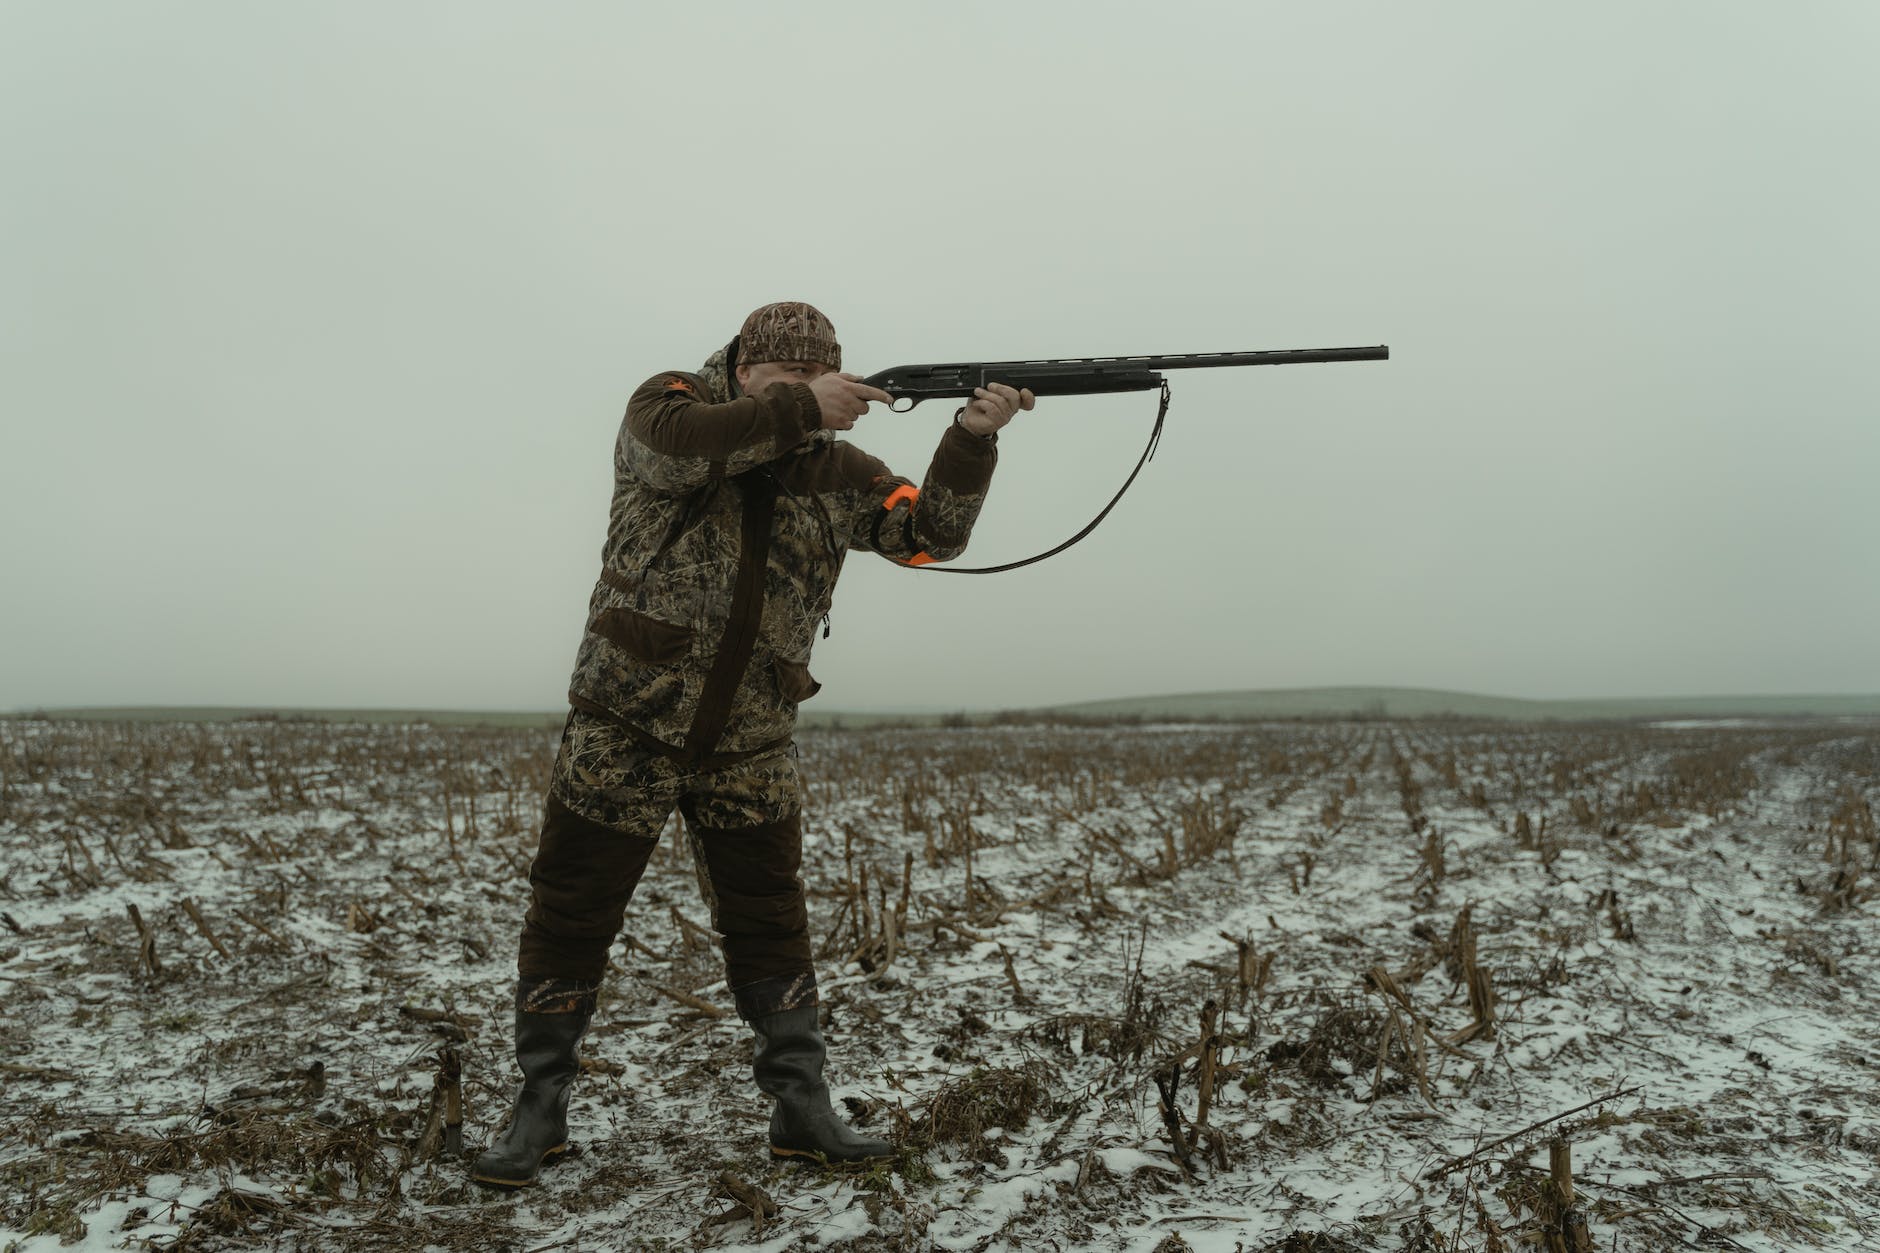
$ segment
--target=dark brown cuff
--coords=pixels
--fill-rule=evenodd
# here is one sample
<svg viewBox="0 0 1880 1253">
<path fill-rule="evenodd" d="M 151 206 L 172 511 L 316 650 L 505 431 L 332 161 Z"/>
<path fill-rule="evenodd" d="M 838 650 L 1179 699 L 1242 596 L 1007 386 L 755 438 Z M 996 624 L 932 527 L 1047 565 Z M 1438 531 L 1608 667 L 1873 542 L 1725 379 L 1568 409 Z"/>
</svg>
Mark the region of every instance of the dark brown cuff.
<svg viewBox="0 0 1880 1253">
<path fill-rule="evenodd" d="M 814 392 L 807 383 L 786 383 L 778 382 L 765 389 L 765 399 L 776 407 L 778 421 L 778 431 L 775 455 L 780 456 L 801 443 L 821 427 L 820 406 Z"/>
<path fill-rule="evenodd" d="M 956 422 L 947 429 L 940 442 L 930 466 L 927 481 L 961 495 L 977 495 L 986 490 L 997 461 L 996 438 L 977 436 Z"/>
</svg>

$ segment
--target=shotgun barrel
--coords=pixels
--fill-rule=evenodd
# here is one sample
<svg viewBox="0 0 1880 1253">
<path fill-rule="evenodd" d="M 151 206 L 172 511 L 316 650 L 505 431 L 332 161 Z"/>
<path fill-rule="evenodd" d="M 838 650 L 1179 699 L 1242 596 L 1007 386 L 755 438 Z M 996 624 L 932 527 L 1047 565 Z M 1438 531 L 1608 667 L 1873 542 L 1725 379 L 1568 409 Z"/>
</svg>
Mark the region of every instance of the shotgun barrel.
<svg viewBox="0 0 1880 1253">
<path fill-rule="evenodd" d="M 1042 396 L 1155 390 L 1163 385 L 1162 370 L 1383 360 L 1390 356 L 1387 345 L 1363 347 L 1026 360 L 901 365 L 869 375 L 862 381 L 886 391 L 910 409 L 924 399 L 972 396 L 975 390 L 995 381 Z"/>
</svg>

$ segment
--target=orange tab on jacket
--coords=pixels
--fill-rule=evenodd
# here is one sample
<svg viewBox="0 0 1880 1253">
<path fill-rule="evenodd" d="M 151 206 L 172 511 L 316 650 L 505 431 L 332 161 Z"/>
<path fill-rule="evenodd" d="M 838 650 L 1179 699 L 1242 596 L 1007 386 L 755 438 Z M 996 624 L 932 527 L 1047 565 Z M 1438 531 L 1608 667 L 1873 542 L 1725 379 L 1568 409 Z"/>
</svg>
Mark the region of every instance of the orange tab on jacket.
<svg viewBox="0 0 1880 1253">
<path fill-rule="evenodd" d="M 681 378 L 674 377 L 669 379 L 666 385 L 666 391 L 676 391 L 688 393 L 694 393 L 695 389 L 690 383 Z"/>
<path fill-rule="evenodd" d="M 901 501 L 907 501 L 911 507 L 919 498 L 919 489 L 912 485 L 905 484 L 896 488 L 886 496 L 883 502 L 883 508 L 890 511 Z"/>
<path fill-rule="evenodd" d="M 921 552 L 906 560 L 903 564 L 909 566 L 921 566 L 935 562 L 937 560 L 925 552 Z"/>
</svg>

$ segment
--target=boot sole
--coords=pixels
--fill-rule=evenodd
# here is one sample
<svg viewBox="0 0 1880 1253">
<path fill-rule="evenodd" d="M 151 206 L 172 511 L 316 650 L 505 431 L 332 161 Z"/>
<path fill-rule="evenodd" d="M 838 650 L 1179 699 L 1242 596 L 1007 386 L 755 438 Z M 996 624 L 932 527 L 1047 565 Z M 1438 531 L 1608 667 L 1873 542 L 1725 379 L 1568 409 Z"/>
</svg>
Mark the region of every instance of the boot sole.
<svg viewBox="0 0 1880 1253">
<path fill-rule="evenodd" d="M 546 1151 L 539 1162 L 535 1172 L 525 1178 L 517 1179 L 499 1177 L 472 1170 L 471 1177 L 474 1182 L 508 1188 L 520 1188 L 532 1186 L 537 1182 L 541 1170 L 566 1152 L 568 1144 L 564 1143 Z"/>
<path fill-rule="evenodd" d="M 851 1158 L 836 1158 L 811 1150 L 803 1150 L 783 1148 L 773 1144 L 769 1147 L 772 1157 L 778 1159 L 801 1159 L 825 1164 L 832 1167 L 847 1165 L 856 1165 L 889 1161 L 893 1160 L 895 1155 L 892 1150 L 882 1154 Z"/>
</svg>

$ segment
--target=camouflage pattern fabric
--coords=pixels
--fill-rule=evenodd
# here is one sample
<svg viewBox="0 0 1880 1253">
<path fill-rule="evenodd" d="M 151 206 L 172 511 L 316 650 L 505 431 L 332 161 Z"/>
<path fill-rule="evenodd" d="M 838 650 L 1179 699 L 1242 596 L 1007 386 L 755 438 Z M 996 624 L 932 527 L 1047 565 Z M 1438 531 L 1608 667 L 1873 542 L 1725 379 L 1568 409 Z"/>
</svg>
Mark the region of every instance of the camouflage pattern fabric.
<svg viewBox="0 0 1880 1253">
<path fill-rule="evenodd" d="M 543 1014 L 577 1013 L 590 1016 L 595 1009 L 600 985 L 597 981 L 559 978 L 524 978 L 518 981 L 516 992 L 516 1007 L 520 1012 Z"/>
<path fill-rule="evenodd" d="M 631 839 L 657 840 L 683 799 L 702 826 L 718 829 L 754 827 L 781 821 L 800 811 L 801 787 L 794 759 L 782 749 L 705 771 L 685 766 L 671 756 L 645 749 L 618 724 L 577 712 L 570 717 L 551 774 L 549 794 L 574 813 Z"/>
<path fill-rule="evenodd" d="M 814 971 L 761 980 L 732 989 L 739 1016 L 748 1023 L 780 1012 L 819 1004 L 819 991 Z"/>
<path fill-rule="evenodd" d="M 736 391 L 732 377 L 732 359 L 735 354 L 736 343 L 719 349 L 710 355 L 697 372 L 697 377 L 703 385 L 699 393 L 700 398 L 712 403 L 722 404 L 733 398 Z"/>
<path fill-rule="evenodd" d="M 739 360 L 751 364 L 779 361 L 804 361 L 824 364 L 835 370 L 841 369 L 841 350 L 832 322 L 818 310 L 805 302 L 786 301 L 766 305 L 752 312 L 745 321 L 738 336 Z"/>
<path fill-rule="evenodd" d="M 918 492 L 879 461 L 820 428 L 820 408 L 806 383 L 775 383 L 756 396 L 733 395 L 728 351 L 719 351 L 696 373 L 656 374 L 632 396 L 616 443 L 614 492 L 602 564 L 570 685 L 574 708 L 637 730 L 646 746 L 696 765 L 781 746 L 793 732 L 797 706 L 820 688 L 809 670 L 811 650 L 848 551 L 861 548 L 907 564 L 950 559 L 964 550 L 996 463 L 996 443 L 951 425 L 942 437 Z"/>
</svg>

